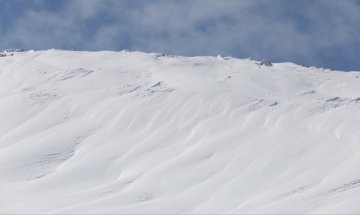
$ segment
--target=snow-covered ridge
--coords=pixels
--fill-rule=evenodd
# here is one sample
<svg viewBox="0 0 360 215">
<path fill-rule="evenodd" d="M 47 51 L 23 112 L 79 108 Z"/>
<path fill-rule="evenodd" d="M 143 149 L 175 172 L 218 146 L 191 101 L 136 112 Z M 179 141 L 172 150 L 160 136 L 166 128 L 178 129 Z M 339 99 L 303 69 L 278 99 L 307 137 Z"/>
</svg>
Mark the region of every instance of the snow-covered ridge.
<svg viewBox="0 0 360 215">
<path fill-rule="evenodd" d="M 290 63 L 275 63 L 267 66 L 252 60 L 221 57 L 185 57 L 135 52 L 81 52 L 51 50 L 43 51 L 9 52 L 0 59 L 0 213 L 213 213 L 360 213 L 360 207 L 356 200 L 360 198 L 360 129 L 360 80 L 358 72 L 342 72 L 304 67 Z"/>
</svg>

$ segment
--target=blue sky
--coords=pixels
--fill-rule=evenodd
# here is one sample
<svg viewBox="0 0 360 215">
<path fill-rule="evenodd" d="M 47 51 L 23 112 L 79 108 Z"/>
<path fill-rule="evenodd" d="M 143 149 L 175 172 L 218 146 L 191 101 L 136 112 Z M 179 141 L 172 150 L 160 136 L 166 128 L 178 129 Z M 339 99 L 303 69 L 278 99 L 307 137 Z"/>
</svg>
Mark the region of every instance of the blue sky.
<svg viewBox="0 0 360 215">
<path fill-rule="evenodd" d="M 78 50 L 117 50 L 128 49 L 142 51 L 191 56 L 198 55 L 217 55 L 232 56 L 241 58 L 268 59 L 277 62 L 291 61 L 300 64 L 344 70 L 355 70 L 360 71 L 360 0 L 225 0 L 69 0 L 0 0 L 0 48 L 47 49 L 52 48 Z"/>
</svg>

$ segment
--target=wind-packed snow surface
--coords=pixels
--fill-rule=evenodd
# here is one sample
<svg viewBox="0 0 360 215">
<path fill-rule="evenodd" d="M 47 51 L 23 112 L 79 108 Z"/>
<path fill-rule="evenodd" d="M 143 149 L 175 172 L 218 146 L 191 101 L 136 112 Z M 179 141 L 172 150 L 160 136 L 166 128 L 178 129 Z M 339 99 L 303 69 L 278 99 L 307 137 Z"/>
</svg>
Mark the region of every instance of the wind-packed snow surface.
<svg viewBox="0 0 360 215">
<path fill-rule="evenodd" d="M 254 61 L 219 57 L 181 57 L 133 52 L 77 52 L 50 50 L 21 52 L 0 57 L 0 213 L 184 213 L 360 213 L 360 78 L 357 72 L 342 72 L 304 67 L 289 63 L 274 64 L 267 66 Z"/>
</svg>

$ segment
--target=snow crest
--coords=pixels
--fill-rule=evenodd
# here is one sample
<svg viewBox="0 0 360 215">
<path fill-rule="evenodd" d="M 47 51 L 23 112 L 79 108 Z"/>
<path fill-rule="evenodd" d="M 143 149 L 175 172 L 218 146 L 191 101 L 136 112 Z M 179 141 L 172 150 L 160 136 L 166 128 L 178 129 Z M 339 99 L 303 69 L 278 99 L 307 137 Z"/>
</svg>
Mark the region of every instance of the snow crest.
<svg viewBox="0 0 360 215">
<path fill-rule="evenodd" d="M 144 213 L 148 214 L 199 213 L 278 213 L 359 213 L 360 183 L 360 104 L 360 80 L 357 72 L 342 72 L 313 68 L 307 68 L 289 63 L 276 63 L 266 64 L 244 59 L 213 57 L 183 57 L 135 52 L 78 52 L 51 50 L 41 51 L 14 52 L 0 57 L 0 213 Z"/>
</svg>

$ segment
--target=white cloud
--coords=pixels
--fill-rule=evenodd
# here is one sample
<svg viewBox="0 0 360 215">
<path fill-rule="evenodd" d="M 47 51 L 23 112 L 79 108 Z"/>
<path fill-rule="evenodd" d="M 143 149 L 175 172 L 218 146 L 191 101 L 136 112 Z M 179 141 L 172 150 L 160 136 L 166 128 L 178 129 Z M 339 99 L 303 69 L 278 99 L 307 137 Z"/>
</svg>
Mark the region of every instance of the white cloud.
<svg viewBox="0 0 360 215">
<path fill-rule="evenodd" d="M 92 50 L 107 49 L 131 48 L 140 50 L 190 55 L 221 54 L 230 54 L 244 56 L 262 57 L 284 60 L 294 60 L 300 62 L 320 63 L 324 60 L 321 55 L 324 50 L 335 48 L 341 48 L 344 56 L 352 57 L 354 50 L 346 47 L 360 46 L 360 5 L 355 1 L 344 1 L 340 0 L 328 1 L 323 0 L 307 1 L 286 1 L 282 0 L 270 1 L 261 0 L 257 1 L 248 0 L 238 1 L 231 0 L 225 1 L 216 0 L 172 1 L 128 1 L 106 0 L 74 0 L 66 1 L 66 5 L 55 12 L 50 12 L 45 9 L 38 11 L 26 11 L 17 18 L 10 29 L 4 34 L 1 47 L 7 44 L 39 49 L 54 47 L 61 48 L 88 49 Z"/>
</svg>

